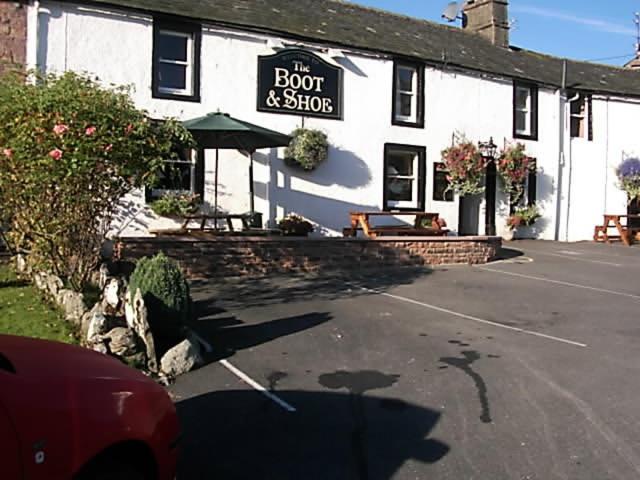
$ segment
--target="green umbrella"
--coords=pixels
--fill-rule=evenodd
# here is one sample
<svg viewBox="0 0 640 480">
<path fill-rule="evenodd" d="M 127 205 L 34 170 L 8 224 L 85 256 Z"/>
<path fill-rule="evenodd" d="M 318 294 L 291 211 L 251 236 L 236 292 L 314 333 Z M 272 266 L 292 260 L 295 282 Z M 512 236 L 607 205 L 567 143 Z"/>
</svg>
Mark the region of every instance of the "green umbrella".
<svg viewBox="0 0 640 480">
<path fill-rule="evenodd" d="M 248 152 L 250 156 L 250 168 L 249 172 L 250 188 L 250 206 L 251 214 L 254 215 L 253 154 L 257 149 L 278 147 L 290 145 L 291 137 L 232 117 L 227 114 L 218 112 L 183 122 L 184 126 L 190 131 L 201 148 L 210 149 L 216 149 L 215 202 L 214 211 L 217 212 L 218 202 L 218 171 L 219 149 L 234 149 Z"/>
</svg>

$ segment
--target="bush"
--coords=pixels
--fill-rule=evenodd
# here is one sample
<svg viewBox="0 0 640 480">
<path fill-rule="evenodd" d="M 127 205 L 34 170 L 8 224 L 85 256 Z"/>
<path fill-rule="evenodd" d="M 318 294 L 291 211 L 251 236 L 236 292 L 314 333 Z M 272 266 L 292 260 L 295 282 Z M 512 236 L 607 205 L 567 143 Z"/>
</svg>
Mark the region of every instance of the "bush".
<svg viewBox="0 0 640 480">
<path fill-rule="evenodd" d="M 81 291 L 99 261 L 99 253 L 121 198 L 132 189 L 152 181 L 166 160 L 175 157 L 175 144 L 191 146 L 193 141 L 189 133 L 176 121 L 157 122 L 149 120 L 145 112 L 135 108 L 126 89 L 107 89 L 90 79 L 71 73 L 60 75 L 34 76 L 33 81 L 26 81 L 24 74 L 0 76 L 0 204 L 0 218 L 7 219 L 11 229 L 10 240 L 14 249 L 27 254 L 31 266 L 38 270 L 50 271 L 61 277 L 77 291 Z"/>
<path fill-rule="evenodd" d="M 138 261 L 135 269 L 130 278 L 129 288 L 133 296 L 139 288 L 148 310 L 148 320 L 155 339 L 159 346 L 159 351 L 164 351 L 178 342 L 182 337 L 182 330 L 189 317 L 191 302 L 188 284 L 177 264 L 162 253 L 160 253 L 153 257 L 144 257 Z"/>
<path fill-rule="evenodd" d="M 283 234 L 287 236 L 306 236 L 314 231 L 313 225 L 302 217 L 295 214 L 290 214 L 278 222 L 278 225 Z"/>
<path fill-rule="evenodd" d="M 154 213 L 160 216 L 171 217 L 178 217 L 196 213 L 198 210 L 200 204 L 199 195 L 176 193 L 167 193 L 157 200 L 151 203 L 150 207 Z"/>
<path fill-rule="evenodd" d="M 328 140 L 326 134 L 318 130 L 299 128 L 293 131 L 291 135 L 293 138 L 290 144 L 285 150 L 285 161 L 290 165 L 298 166 L 308 171 L 315 169 L 318 165 L 327 159 L 328 153 Z"/>
</svg>

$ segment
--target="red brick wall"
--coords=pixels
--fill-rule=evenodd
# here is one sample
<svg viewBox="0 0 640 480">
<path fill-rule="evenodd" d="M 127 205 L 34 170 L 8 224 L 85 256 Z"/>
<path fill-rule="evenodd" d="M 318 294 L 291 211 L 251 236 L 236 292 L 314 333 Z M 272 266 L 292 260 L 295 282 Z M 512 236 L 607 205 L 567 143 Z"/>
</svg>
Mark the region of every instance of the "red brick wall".
<svg viewBox="0 0 640 480">
<path fill-rule="evenodd" d="M 297 239 L 282 237 L 249 239 L 245 238 L 222 238 L 205 240 L 201 239 L 164 237 L 160 238 L 139 238 L 121 239 L 116 245 L 116 256 L 125 261 L 133 261 L 144 256 L 149 256 L 161 251 L 178 261 L 189 277 L 193 279 L 294 272 L 345 271 L 372 270 L 389 267 L 455 264 L 482 264 L 496 258 L 501 246 L 501 239 L 497 237 L 433 237 L 409 238 L 387 237 L 375 240 L 359 239 Z"/>
<path fill-rule="evenodd" d="M 26 61 L 27 21 L 27 10 L 24 2 L 17 2 L 0 0 L 0 75 L 8 65 L 24 65 Z"/>
</svg>

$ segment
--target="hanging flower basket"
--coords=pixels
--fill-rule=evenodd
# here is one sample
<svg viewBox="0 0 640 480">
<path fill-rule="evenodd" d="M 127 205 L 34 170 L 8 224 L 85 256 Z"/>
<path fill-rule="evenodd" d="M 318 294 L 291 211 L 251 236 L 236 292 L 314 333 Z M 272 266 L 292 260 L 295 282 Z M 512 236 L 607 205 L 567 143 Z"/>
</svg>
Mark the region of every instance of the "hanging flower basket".
<svg viewBox="0 0 640 480">
<path fill-rule="evenodd" d="M 624 160 L 616 170 L 616 174 L 619 182 L 619 187 L 628 194 L 630 204 L 635 199 L 640 197 L 640 159 L 636 158 L 629 158 Z"/>
<path fill-rule="evenodd" d="M 521 199 L 524 194 L 525 183 L 529 173 L 535 170 L 535 160 L 526 154 L 524 144 L 520 143 L 516 143 L 507 146 L 500 154 L 496 163 L 498 174 L 503 183 L 505 193 L 507 193 L 512 204 L 517 204 Z"/>
<path fill-rule="evenodd" d="M 448 190 L 453 190 L 461 196 L 466 196 L 479 194 L 485 191 L 484 178 L 487 161 L 481 154 L 478 147 L 473 143 L 463 138 L 458 143 L 442 151 L 442 159 L 449 173 L 448 178 L 450 185 Z"/>
<path fill-rule="evenodd" d="M 288 165 L 299 167 L 307 171 L 311 171 L 327 159 L 329 146 L 327 136 L 325 133 L 318 130 L 299 128 L 292 132 L 293 139 L 285 151 L 285 161 Z"/>
</svg>

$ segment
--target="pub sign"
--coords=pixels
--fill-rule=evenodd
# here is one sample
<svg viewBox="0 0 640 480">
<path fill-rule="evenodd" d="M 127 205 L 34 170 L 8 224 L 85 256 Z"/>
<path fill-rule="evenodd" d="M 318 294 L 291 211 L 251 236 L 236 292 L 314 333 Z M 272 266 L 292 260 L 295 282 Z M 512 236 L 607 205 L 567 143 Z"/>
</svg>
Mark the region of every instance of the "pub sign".
<svg viewBox="0 0 640 480">
<path fill-rule="evenodd" d="M 342 120 L 342 100 L 343 80 L 342 69 L 327 62 L 315 54 L 302 50 L 284 50 L 273 55 L 258 57 L 258 111 L 335 119 Z"/>
</svg>

